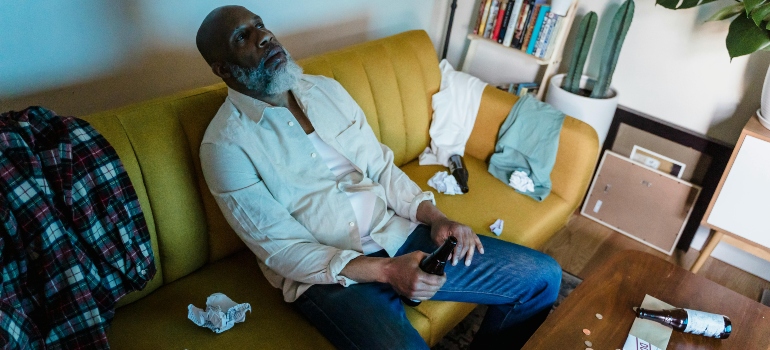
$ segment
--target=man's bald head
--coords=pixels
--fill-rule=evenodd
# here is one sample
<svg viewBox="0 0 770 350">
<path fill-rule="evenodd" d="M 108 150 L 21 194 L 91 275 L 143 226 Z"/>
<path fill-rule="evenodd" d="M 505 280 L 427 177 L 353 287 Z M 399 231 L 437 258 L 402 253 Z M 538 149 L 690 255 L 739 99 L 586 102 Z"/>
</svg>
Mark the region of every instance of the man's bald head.
<svg viewBox="0 0 770 350">
<path fill-rule="evenodd" d="M 228 5 L 214 9 L 206 16 L 198 30 L 196 37 L 196 46 L 203 57 L 210 66 L 213 62 L 224 61 L 227 50 L 227 41 L 232 19 L 236 14 L 247 13 L 254 16 L 252 12 L 242 6 L 232 5 Z"/>
</svg>

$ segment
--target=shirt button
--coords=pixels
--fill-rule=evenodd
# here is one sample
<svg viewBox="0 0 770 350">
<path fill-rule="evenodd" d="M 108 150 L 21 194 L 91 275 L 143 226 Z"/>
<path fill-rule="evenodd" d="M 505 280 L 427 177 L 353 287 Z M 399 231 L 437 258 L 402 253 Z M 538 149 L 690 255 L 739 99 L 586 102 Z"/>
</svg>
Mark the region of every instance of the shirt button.
<svg viewBox="0 0 770 350">
<path fill-rule="evenodd" d="M 137 267 L 137 269 L 138 273 L 142 276 L 145 276 L 146 274 L 146 270 L 141 268 L 142 267 Z"/>
<path fill-rule="evenodd" d="M 289 121 L 288 124 L 290 126 L 294 126 L 294 123 L 291 121 Z"/>
<path fill-rule="evenodd" d="M 349 226 L 353 227 L 354 225 L 355 227 L 355 223 L 351 221 L 350 223 L 349 221 Z"/>
<path fill-rule="evenodd" d="M 314 158 L 317 156 L 316 153 L 311 153 L 311 157 Z"/>
</svg>

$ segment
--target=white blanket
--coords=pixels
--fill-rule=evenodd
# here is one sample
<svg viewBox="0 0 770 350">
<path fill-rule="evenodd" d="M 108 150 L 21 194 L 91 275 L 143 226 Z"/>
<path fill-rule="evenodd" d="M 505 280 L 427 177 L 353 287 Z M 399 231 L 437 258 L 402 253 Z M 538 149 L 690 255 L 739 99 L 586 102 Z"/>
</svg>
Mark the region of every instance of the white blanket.
<svg viewBox="0 0 770 350">
<path fill-rule="evenodd" d="M 441 165 L 448 166 L 448 158 L 455 154 L 463 156 L 466 144 L 474 125 L 480 104 L 483 91 L 487 84 L 475 77 L 463 72 L 456 71 L 444 58 L 439 65 L 442 75 L 440 89 L 432 98 L 432 107 L 434 111 L 429 132 L 431 139 L 430 147 L 426 148 L 419 158 L 419 165 Z"/>
</svg>

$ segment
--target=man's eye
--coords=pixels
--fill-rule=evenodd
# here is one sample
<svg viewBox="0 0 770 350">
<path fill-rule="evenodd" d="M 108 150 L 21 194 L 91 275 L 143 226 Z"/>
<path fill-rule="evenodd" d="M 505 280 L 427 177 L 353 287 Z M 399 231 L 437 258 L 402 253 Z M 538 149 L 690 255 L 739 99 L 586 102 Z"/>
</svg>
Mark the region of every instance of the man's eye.
<svg viewBox="0 0 770 350">
<path fill-rule="evenodd" d="M 239 42 L 244 40 L 244 36 L 243 34 L 239 34 L 238 36 L 237 34 L 236 41 L 238 41 Z"/>
<path fill-rule="evenodd" d="M 258 23 L 257 25 L 256 23 L 256 28 L 260 29 L 264 28 L 264 24 L 260 23 Z"/>
</svg>

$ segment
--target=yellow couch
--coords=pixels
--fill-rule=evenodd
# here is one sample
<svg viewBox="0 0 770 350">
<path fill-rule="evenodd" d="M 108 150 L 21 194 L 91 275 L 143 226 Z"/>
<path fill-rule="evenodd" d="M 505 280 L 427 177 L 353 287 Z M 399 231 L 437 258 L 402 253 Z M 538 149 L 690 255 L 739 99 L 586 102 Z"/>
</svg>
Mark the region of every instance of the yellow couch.
<svg viewBox="0 0 770 350">
<path fill-rule="evenodd" d="M 158 273 L 143 291 L 130 294 L 121 301 L 108 335 L 113 348 L 159 349 L 250 348 L 317 349 L 333 347 L 291 305 L 283 302 L 280 291 L 271 287 L 259 271 L 253 254 L 246 249 L 225 221 L 207 188 L 200 170 L 198 150 L 205 129 L 226 96 L 226 86 L 219 84 L 176 95 L 84 117 L 107 138 L 122 159 L 137 192 L 151 232 Z M 437 196 L 437 205 L 450 217 L 470 225 L 477 233 L 488 234 L 488 226 L 498 218 L 505 219 L 505 230 L 500 238 L 538 249 L 565 223 L 581 201 L 588 184 L 599 150 L 597 136 L 590 126 L 569 117 L 564 122 L 556 163 L 552 174 L 553 192 L 545 201 L 539 203 L 514 191 L 488 173 L 486 163 L 493 150 L 497 131 L 517 97 L 488 86 L 484 93 L 477 121 L 467 146 L 465 160 L 470 173 L 469 193 L 462 196 Z M 362 107 L 376 135 L 395 152 L 395 163 L 427 191 L 427 179 L 442 168 L 437 166 L 418 167 L 417 157 L 429 143 L 428 131 L 432 113 L 431 96 L 439 90 L 440 74 L 436 52 L 424 31 L 411 31 L 300 61 L 307 73 L 329 76 L 339 81 Z M 223 292 L 237 302 L 250 303 L 253 309 L 245 321 L 218 335 L 187 320 L 187 304 L 203 307 L 207 296 L 215 292 Z M 471 304 L 427 301 L 416 308 L 406 308 L 409 319 L 429 345 L 434 345 L 475 307 Z"/>
</svg>

